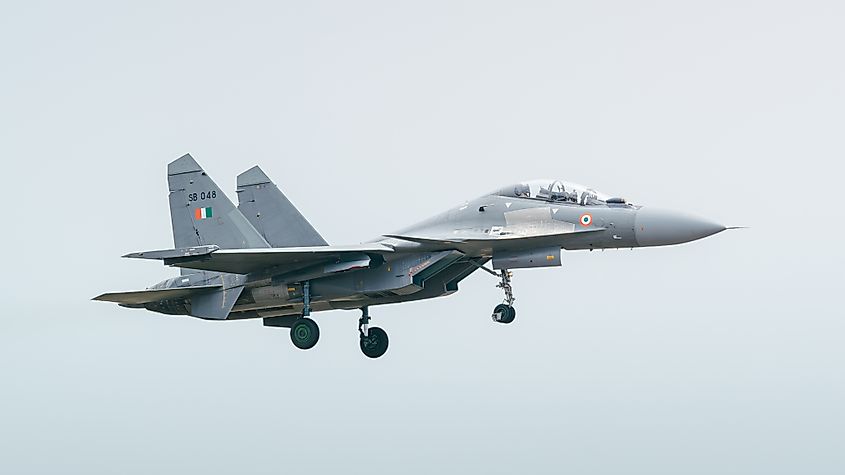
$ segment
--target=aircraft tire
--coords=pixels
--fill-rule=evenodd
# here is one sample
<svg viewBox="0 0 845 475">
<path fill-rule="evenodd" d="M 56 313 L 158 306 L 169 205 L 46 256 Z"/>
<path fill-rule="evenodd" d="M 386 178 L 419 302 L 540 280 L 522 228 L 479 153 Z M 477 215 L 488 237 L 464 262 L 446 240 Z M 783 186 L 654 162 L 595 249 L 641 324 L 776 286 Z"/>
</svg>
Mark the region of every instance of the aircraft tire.
<svg viewBox="0 0 845 475">
<path fill-rule="evenodd" d="M 506 316 L 506 321 L 505 319 L 504 323 L 509 324 L 513 322 L 515 318 L 516 314 L 516 311 L 514 307 L 509 305 L 508 308 L 508 312 Z"/>
<path fill-rule="evenodd" d="M 387 333 L 382 329 L 378 327 L 369 327 L 367 336 L 361 336 L 360 341 L 360 347 L 365 356 L 372 358 L 377 358 L 385 354 L 387 350 L 389 341 Z"/>
<path fill-rule="evenodd" d="M 309 349 L 316 345 L 319 339 L 319 328 L 316 322 L 308 318 L 303 317 L 295 321 L 290 330 L 290 336 L 293 343 L 297 348 L 305 350 Z"/>
<path fill-rule="evenodd" d="M 492 316 L 493 320 L 498 323 L 507 324 L 511 323 L 514 321 L 516 314 L 514 307 L 504 304 L 498 304 L 494 309 Z"/>
</svg>

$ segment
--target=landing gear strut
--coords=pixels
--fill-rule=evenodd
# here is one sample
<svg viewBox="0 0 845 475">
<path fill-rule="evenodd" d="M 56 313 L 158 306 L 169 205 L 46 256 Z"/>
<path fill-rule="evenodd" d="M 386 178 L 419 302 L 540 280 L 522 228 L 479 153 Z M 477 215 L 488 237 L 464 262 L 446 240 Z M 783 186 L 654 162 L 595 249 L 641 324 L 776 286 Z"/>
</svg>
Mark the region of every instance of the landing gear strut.
<svg viewBox="0 0 845 475">
<path fill-rule="evenodd" d="M 291 326 L 290 333 L 291 340 L 296 347 L 303 350 L 312 348 L 319 341 L 319 328 L 316 322 L 309 318 L 311 306 L 310 282 L 307 281 L 303 283 L 303 309 L 302 316 L 295 321 Z"/>
<path fill-rule="evenodd" d="M 498 273 L 474 261 L 468 261 L 472 264 L 490 274 L 500 279 L 500 283 L 497 284 L 497 288 L 503 289 L 505 296 L 503 303 L 496 306 L 492 314 L 492 320 L 498 323 L 508 324 L 514 321 L 516 314 L 513 304 L 515 300 L 511 283 L 512 273 L 506 269 L 502 269 Z"/>
<path fill-rule="evenodd" d="M 516 314 L 513 304 L 515 300 L 511 283 L 512 273 L 506 269 L 502 269 L 499 274 L 493 273 L 502 279 L 496 287 L 502 289 L 505 295 L 504 302 L 495 307 L 492 316 L 493 321 L 500 323 L 507 324 L 511 323 L 514 321 Z"/>
<path fill-rule="evenodd" d="M 370 318 L 367 306 L 361 308 L 362 312 L 359 322 L 360 347 L 365 356 L 372 358 L 377 358 L 383 355 L 387 351 L 388 345 L 388 337 L 386 332 L 382 329 L 378 327 L 369 327 L 369 322 Z"/>
</svg>

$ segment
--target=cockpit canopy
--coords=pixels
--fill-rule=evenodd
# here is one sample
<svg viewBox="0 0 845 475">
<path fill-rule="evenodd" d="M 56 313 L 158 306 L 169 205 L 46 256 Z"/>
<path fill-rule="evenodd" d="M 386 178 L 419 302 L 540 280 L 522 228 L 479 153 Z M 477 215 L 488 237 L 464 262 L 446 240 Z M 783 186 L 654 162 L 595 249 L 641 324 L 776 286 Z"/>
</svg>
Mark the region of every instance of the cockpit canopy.
<svg viewBox="0 0 845 475">
<path fill-rule="evenodd" d="M 607 203 L 610 197 L 591 188 L 574 183 L 550 179 L 541 179 L 517 183 L 494 192 L 495 195 L 509 197 L 535 199 L 549 202 L 570 203 L 584 206 L 599 205 Z"/>
</svg>

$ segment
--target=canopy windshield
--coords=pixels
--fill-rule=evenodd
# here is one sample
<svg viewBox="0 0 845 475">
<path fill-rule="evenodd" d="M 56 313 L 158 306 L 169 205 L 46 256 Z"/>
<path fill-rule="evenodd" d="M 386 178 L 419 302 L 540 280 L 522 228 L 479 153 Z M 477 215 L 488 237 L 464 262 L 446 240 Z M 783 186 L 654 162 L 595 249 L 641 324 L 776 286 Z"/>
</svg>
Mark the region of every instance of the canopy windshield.
<svg viewBox="0 0 845 475">
<path fill-rule="evenodd" d="M 550 179 L 541 179 L 519 183 L 503 188 L 494 194 L 503 196 L 534 199 L 552 202 L 571 203 L 584 206 L 604 204 L 607 200 L 608 196 L 591 188 L 574 183 Z"/>
</svg>

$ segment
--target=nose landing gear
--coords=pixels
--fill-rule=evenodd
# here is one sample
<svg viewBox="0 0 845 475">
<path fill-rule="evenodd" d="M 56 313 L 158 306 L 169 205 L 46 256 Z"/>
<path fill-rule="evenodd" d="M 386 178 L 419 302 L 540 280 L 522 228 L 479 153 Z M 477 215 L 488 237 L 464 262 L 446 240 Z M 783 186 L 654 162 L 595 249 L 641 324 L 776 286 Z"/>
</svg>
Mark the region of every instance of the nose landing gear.
<svg viewBox="0 0 845 475">
<path fill-rule="evenodd" d="M 365 356 L 372 358 L 377 358 L 385 354 L 387 350 L 389 341 L 387 333 L 382 329 L 378 327 L 369 327 L 370 315 L 366 306 L 362 308 L 362 315 L 359 320 L 360 347 Z"/>
<path fill-rule="evenodd" d="M 511 282 L 513 274 L 507 269 L 502 269 L 499 273 L 471 260 L 470 262 L 480 269 L 500 279 L 496 287 L 503 290 L 505 297 L 503 303 L 495 307 L 491 316 L 494 322 L 505 324 L 513 323 L 516 315 L 516 312 L 513 306 L 515 299 Z"/>
<path fill-rule="evenodd" d="M 515 300 L 511 283 L 512 273 L 506 269 L 502 269 L 499 274 L 493 274 L 500 277 L 501 280 L 497 287 L 503 290 L 505 297 L 504 302 L 495 307 L 492 316 L 493 321 L 499 323 L 508 324 L 514 321 L 516 314 L 513 304 Z"/>
</svg>

